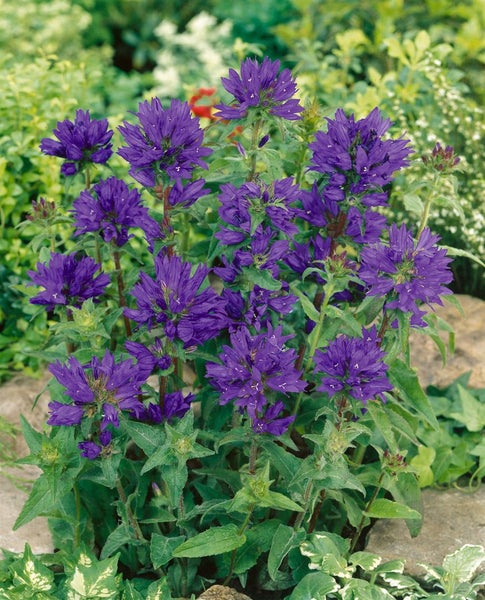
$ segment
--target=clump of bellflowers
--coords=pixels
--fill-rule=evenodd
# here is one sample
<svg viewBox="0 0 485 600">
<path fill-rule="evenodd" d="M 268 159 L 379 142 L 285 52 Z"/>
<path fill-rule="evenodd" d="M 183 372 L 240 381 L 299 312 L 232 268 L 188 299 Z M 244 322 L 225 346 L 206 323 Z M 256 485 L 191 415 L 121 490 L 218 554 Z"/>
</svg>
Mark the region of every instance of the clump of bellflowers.
<svg viewBox="0 0 485 600">
<path fill-rule="evenodd" d="M 411 326 L 439 337 L 426 311 L 449 293 L 450 257 L 426 224 L 429 205 L 420 217 L 417 232 L 391 219 L 388 203 L 395 174 L 407 166 L 413 149 L 377 107 L 361 119 L 338 108 L 333 118 L 320 119 L 314 109 L 308 115 L 291 72 L 274 60 L 248 58 L 221 83 L 231 98 L 208 113 L 198 112 L 210 125 L 204 130 L 192 100 L 141 101 L 132 121 L 119 126 L 123 146 L 113 150 L 106 120 L 96 122 L 83 110 L 53 130 L 59 142 L 42 140 L 42 151 L 62 160 L 61 170 L 86 186 L 54 207 L 38 200 L 33 211 L 50 220 L 52 208 L 72 234 L 63 242 L 47 239 L 29 283 L 43 288 L 29 297 L 39 312 L 45 309 L 55 335 L 40 349 L 49 361 L 51 399 L 46 433 L 29 433 L 32 456 L 45 470 L 17 524 L 41 514 L 55 517 L 56 546 L 68 556 L 78 547 L 88 547 L 104 561 L 120 560 L 127 598 L 147 595 L 146 578 L 166 597 L 190 598 L 213 582 L 257 585 L 292 600 L 309 589 L 333 589 L 328 575 L 312 568 L 326 557 L 317 556 L 310 566 L 301 549 L 335 547 L 349 559 L 371 518 L 402 515 L 415 534 L 419 528 L 419 484 L 414 474 L 403 467 L 390 474 L 388 456 L 408 458 L 418 454 L 422 429 L 436 419 L 413 370 L 408 337 Z M 127 162 L 125 175 L 105 164 L 114 150 Z M 447 149 L 437 149 L 433 160 L 457 162 Z"/>
<path fill-rule="evenodd" d="M 207 166 L 203 159 L 211 153 L 210 149 L 203 146 L 203 132 L 199 125 L 198 119 L 192 118 L 189 105 L 178 100 L 172 100 L 169 106 L 163 107 L 159 98 L 154 98 L 150 101 L 140 102 L 136 116 L 139 122 L 137 126 L 126 121 L 119 129 L 127 145 L 117 151 L 130 165 L 130 175 L 144 186 L 151 187 L 168 178 L 174 181 L 190 178 L 196 166 L 206 168 Z"/>
<path fill-rule="evenodd" d="M 283 411 L 284 404 L 280 398 L 273 403 L 271 399 L 275 392 L 284 397 L 290 393 L 303 391 L 306 385 L 301 378 L 301 372 L 295 368 L 296 355 L 293 349 L 284 346 L 290 336 L 283 336 L 281 327 L 274 329 L 269 326 L 268 330 L 252 336 L 246 328 L 242 327 L 230 335 L 231 346 L 224 346 L 220 359 L 223 364 L 207 363 L 207 373 L 212 385 L 220 392 L 220 404 L 225 404 L 232 400 L 240 412 L 246 414 L 254 431 L 259 432 L 282 433 L 293 420 L 294 416 L 277 418 Z"/>
<path fill-rule="evenodd" d="M 145 380 L 142 373 L 130 359 L 116 362 L 111 352 L 107 351 L 100 361 L 95 355 L 88 364 L 83 365 L 72 355 L 66 365 L 59 362 L 51 364 L 49 370 L 64 388 L 70 402 L 55 400 L 49 403 L 50 414 L 47 423 L 54 426 L 69 426 L 80 425 L 83 420 L 91 424 L 90 439 L 79 443 L 83 456 L 92 460 L 98 456 L 110 444 L 112 429 L 118 429 L 120 425 L 120 413 L 125 410 L 134 418 L 142 418 L 147 410 L 140 400 L 141 386 Z"/>
<path fill-rule="evenodd" d="M 395 223 L 389 229 L 389 242 L 380 242 L 363 249 L 361 267 L 358 275 L 368 286 L 368 294 L 385 298 L 384 310 L 397 310 L 409 314 L 411 325 L 424 327 L 427 323 L 422 319 L 426 312 L 421 306 L 435 303 L 442 305 L 441 296 L 452 293 L 445 285 L 452 281 L 452 275 L 449 265 L 451 261 L 446 250 L 437 246 L 439 236 L 432 234 L 428 227 L 424 228 L 419 239 L 415 241 L 411 233 L 403 223 L 399 228 Z"/>
<path fill-rule="evenodd" d="M 64 254 L 52 252 L 48 263 L 37 263 L 36 270 L 27 272 L 31 279 L 31 285 L 36 285 L 45 289 L 29 300 L 34 304 L 45 305 L 48 310 L 53 310 L 57 305 L 69 306 L 78 308 L 88 299 L 98 300 L 110 282 L 110 276 L 106 273 L 100 273 L 101 266 L 88 256 L 82 256 L 78 257 L 76 253 Z"/>
<path fill-rule="evenodd" d="M 344 236 L 360 244 L 377 241 L 386 220 L 372 208 L 387 205 L 389 185 L 392 181 L 394 173 L 408 165 L 408 157 L 412 150 L 407 139 L 402 138 L 394 139 L 384 137 L 391 125 L 390 119 L 385 119 L 376 107 L 368 116 L 356 121 L 354 115 L 347 116 L 342 109 L 338 109 L 333 119 L 327 117 L 327 131 L 316 131 L 315 140 L 308 146 L 313 152 L 309 169 L 317 173 L 319 177 L 309 193 L 304 197 L 302 217 L 312 222 L 317 218 L 319 226 L 326 228 L 329 236 L 334 240 Z"/>
<path fill-rule="evenodd" d="M 156 238 L 159 232 L 159 227 L 155 220 L 149 216 L 148 208 L 142 205 L 140 192 L 136 189 L 130 189 L 124 181 L 113 176 L 94 185 L 91 190 L 84 190 L 73 203 L 73 213 L 75 220 L 74 224 L 76 228 L 75 235 L 80 235 L 90 232 L 98 232 L 105 242 L 112 242 L 117 246 L 123 246 L 133 234 L 129 233 L 131 228 L 138 227 L 142 229 L 148 239 Z"/>
<path fill-rule="evenodd" d="M 112 154 L 112 146 L 111 139 L 114 131 L 108 129 L 108 119 L 92 119 L 88 110 L 78 109 L 74 121 L 66 120 L 57 123 L 57 128 L 52 131 L 57 139 L 45 138 L 41 141 L 40 148 L 44 154 L 64 158 L 61 168 L 61 173 L 66 176 L 72 176 L 79 172 L 83 167 L 91 163 L 96 164 L 105 164 Z"/>
<path fill-rule="evenodd" d="M 280 60 L 273 61 L 266 56 L 261 63 L 256 59 L 249 58 L 242 62 L 239 73 L 233 69 L 229 69 L 229 76 L 221 79 L 223 87 L 235 98 L 230 104 L 216 104 L 217 116 L 226 120 L 245 118 L 249 110 L 258 110 L 262 116 L 274 115 L 287 120 L 294 120 L 299 119 L 303 108 L 298 99 L 294 98 L 297 88 L 296 83 L 289 69 L 280 70 Z"/>
</svg>

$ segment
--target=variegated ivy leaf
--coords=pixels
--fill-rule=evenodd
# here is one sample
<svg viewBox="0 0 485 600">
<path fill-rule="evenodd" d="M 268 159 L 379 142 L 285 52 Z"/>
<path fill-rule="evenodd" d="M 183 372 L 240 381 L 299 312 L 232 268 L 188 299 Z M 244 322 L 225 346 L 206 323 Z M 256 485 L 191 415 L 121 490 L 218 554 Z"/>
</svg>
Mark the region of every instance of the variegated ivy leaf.
<svg viewBox="0 0 485 600">
<path fill-rule="evenodd" d="M 11 567 L 13 574 L 13 582 L 16 586 L 21 585 L 26 586 L 26 590 L 33 594 L 39 594 L 43 592 L 48 592 L 52 590 L 54 586 L 54 575 L 52 571 L 41 563 L 39 559 L 34 556 L 29 545 L 26 543 L 23 555 L 20 559 L 14 562 Z"/>
<path fill-rule="evenodd" d="M 66 580 L 67 594 L 67 600 L 96 599 L 111 599 L 113 600 L 119 596 L 119 589 L 120 576 L 117 576 L 117 567 L 119 554 L 101 561 L 95 561 L 87 553 L 81 553 L 77 564 L 72 575 Z"/>
</svg>

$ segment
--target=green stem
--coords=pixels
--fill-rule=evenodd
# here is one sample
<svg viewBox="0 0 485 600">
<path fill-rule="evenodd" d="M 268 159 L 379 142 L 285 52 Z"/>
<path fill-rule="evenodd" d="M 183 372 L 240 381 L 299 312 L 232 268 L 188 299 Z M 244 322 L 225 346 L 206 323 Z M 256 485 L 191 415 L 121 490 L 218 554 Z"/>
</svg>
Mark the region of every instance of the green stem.
<svg viewBox="0 0 485 600">
<path fill-rule="evenodd" d="M 254 437 L 253 438 L 251 444 L 250 452 L 249 465 L 249 473 L 253 476 L 256 470 L 256 463 L 258 452 L 258 444 Z"/>
<path fill-rule="evenodd" d="M 235 562 L 236 557 L 237 549 L 234 549 L 231 554 L 231 560 L 228 574 L 226 578 L 223 583 L 224 587 L 228 585 L 232 578 Z M 248 512 L 244 521 L 238 531 L 237 535 L 242 536 L 248 525 L 254 509 L 254 504 L 250 504 Z"/>
<path fill-rule="evenodd" d="M 74 540 L 74 547 L 78 549 L 80 542 L 80 538 L 81 516 L 81 498 L 79 488 L 77 482 L 75 482 L 73 487 L 75 502 L 75 517 Z"/>
<path fill-rule="evenodd" d="M 356 531 L 353 536 L 350 548 L 350 554 L 352 554 L 360 538 L 365 522 L 367 516 L 363 515 L 359 524 Z M 385 474 L 383 470 L 380 475 L 375 489 L 370 499 L 366 505 L 364 512 L 368 512 L 373 503 L 376 499 L 378 494 L 382 487 L 382 482 Z"/>
<path fill-rule="evenodd" d="M 313 336 L 306 362 L 304 372 L 307 373 L 311 367 L 313 357 L 317 348 L 326 313 L 326 310 L 333 294 L 333 286 L 327 284 L 327 288 L 321 306 L 320 305 L 319 319 L 312 333 Z M 299 394 L 296 400 L 292 415 L 297 415 L 304 393 L 302 390 Z M 288 427 L 290 432 L 295 421 Z"/>
<path fill-rule="evenodd" d="M 251 163 L 250 170 L 248 176 L 247 181 L 253 181 L 256 175 L 257 157 L 257 152 L 259 140 L 263 124 L 263 120 L 259 119 L 253 124 L 251 143 L 251 147 L 250 151 Z"/>
<path fill-rule="evenodd" d="M 432 187 L 426 200 L 421 218 L 420 224 L 417 232 L 416 239 L 419 240 L 423 231 L 426 226 L 429 216 L 431 206 L 435 198 L 438 178 L 435 175 Z"/>
<path fill-rule="evenodd" d="M 297 514 L 293 527 L 296 532 L 300 527 L 307 512 L 309 507 L 311 495 L 313 490 L 313 480 L 309 479 L 306 486 L 303 496 L 304 503 L 302 511 Z"/>
<path fill-rule="evenodd" d="M 118 250 L 113 250 L 113 256 L 115 265 L 115 269 L 117 277 L 118 294 L 119 298 L 119 303 L 122 308 L 127 306 L 124 290 L 124 284 L 121 267 L 120 258 L 120 254 Z M 131 324 L 128 318 L 124 313 L 123 315 L 123 319 L 126 333 L 127 337 L 131 337 L 132 332 L 131 328 Z"/>
<path fill-rule="evenodd" d="M 120 498 L 124 506 L 125 506 L 128 519 L 135 533 L 135 537 L 139 540 L 145 542 L 146 541 L 136 518 L 132 511 L 130 506 L 127 500 L 126 494 L 121 482 L 120 479 L 117 479 L 116 484 L 117 490 Z"/>
</svg>

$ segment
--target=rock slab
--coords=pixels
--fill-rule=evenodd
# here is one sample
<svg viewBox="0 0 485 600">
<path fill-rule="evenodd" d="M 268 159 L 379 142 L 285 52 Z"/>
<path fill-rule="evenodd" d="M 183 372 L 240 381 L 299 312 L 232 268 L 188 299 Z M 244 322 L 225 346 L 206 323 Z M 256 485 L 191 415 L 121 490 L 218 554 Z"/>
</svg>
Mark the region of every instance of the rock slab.
<svg viewBox="0 0 485 600">
<path fill-rule="evenodd" d="M 0 522 L 0 547 L 15 552 L 22 552 L 27 541 L 35 554 L 53 552 L 53 546 L 46 518 L 38 517 L 15 531 L 13 526 L 28 496 L 29 481 L 33 482 L 38 476 L 40 471 L 30 464 L 21 467 L 9 469 L 4 473 L 0 468 L 0 504 L 2 508 Z M 48 397 L 45 393 L 34 407 L 37 395 L 44 389 L 47 378 L 35 379 L 24 377 L 18 377 L 0 387 L 0 415 L 14 425 L 20 428 L 20 414 L 36 429 L 41 431 L 46 421 Z M 19 458 L 28 454 L 28 448 L 22 435 L 17 435 L 12 449 Z"/>
<path fill-rule="evenodd" d="M 377 521 L 371 530 L 366 550 L 381 555 L 384 561 L 399 559 L 406 559 L 405 572 L 418 578 L 426 572 L 420 563 L 432 566 L 441 566 L 445 556 L 457 550 L 466 544 L 485 546 L 485 488 L 483 484 L 476 492 L 468 493 L 456 489 L 444 490 L 427 489 L 423 490 L 423 525 L 420 534 L 412 539 L 403 520 L 384 519 Z M 485 564 L 482 564 L 482 571 L 485 571 Z"/>
<path fill-rule="evenodd" d="M 197 600 L 252 600 L 248 596 L 233 589 L 225 586 L 219 585 L 214 585 L 207 589 L 203 594 L 199 596 Z"/>
<path fill-rule="evenodd" d="M 459 376 L 466 372 L 472 371 L 469 381 L 470 387 L 479 388 L 485 388 L 485 301 L 471 296 L 454 294 L 454 298 L 460 302 L 463 314 L 444 297 L 444 306 L 434 306 L 436 315 L 442 319 L 453 328 L 455 337 L 455 353 L 447 355 L 445 366 L 438 348 L 435 343 L 428 335 L 424 335 L 417 330 L 413 331 L 411 335 L 411 362 L 416 369 L 423 389 L 430 385 L 444 388 L 448 386 Z M 448 340 L 448 333 L 443 331 L 439 335 L 446 344 Z"/>
</svg>

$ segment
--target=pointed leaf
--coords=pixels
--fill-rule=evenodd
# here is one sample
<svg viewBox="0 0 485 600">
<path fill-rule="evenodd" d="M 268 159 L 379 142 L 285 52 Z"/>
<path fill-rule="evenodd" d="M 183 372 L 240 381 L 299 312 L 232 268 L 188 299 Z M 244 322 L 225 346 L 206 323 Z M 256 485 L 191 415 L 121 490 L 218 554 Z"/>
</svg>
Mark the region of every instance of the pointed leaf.
<svg viewBox="0 0 485 600">
<path fill-rule="evenodd" d="M 306 535 L 303 530 L 296 531 L 291 527 L 281 524 L 280 524 L 274 535 L 268 558 L 268 573 L 273 580 L 275 580 L 277 576 L 278 570 L 283 560 L 290 550 L 299 546 L 301 542 L 305 539 Z"/>
<path fill-rule="evenodd" d="M 214 527 L 199 534 L 189 539 L 176 548 L 173 553 L 173 557 L 181 557 L 192 558 L 212 556 L 229 552 L 238 548 L 245 543 L 246 537 L 242 534 L 238 534 L 238 527 L 234 524 L 229 524 L 219 527 Z"/>
<path fill-rule="evenodd" d="M 403 504 L 382 498 L 380 499 L 376 499 L 371 505 L 363 514 L 372 518 L 384 518 L 391 519 L 395 518 L 404 519 L 421 519 L 421 514 L 416 510 L 410 508 Z"/>
<path fill-rule="evenodd" d="M 429 400 L 422 388 L 419 382 L 416 372 L 410 368 L 402 360 L 396 359 L 389 365 L 389 379 L 391 383 L 397 390 L 399 394 L 406 402 L 411 407 L 432 427 L 436 430 L 440 428 Z"/>
<path fill-rule="evenodd" d="M 289 597 L 288 600 L 326 600 L 329 594 L 337 591 L 341 588 L 334 578 L 324 573 L 317 572 L 308 574 L 298 583 Z"/>
<path fill-rule="evenodd" d="M 154 569 L 161 567 L 168 563 L 173 557 L 173 552 L 175 548 L 179 547 L 184 540 L 184 536 L 179 536 L 170 538 L 153 532 L 150 544 L 150 556 Z"/>
</svg>

